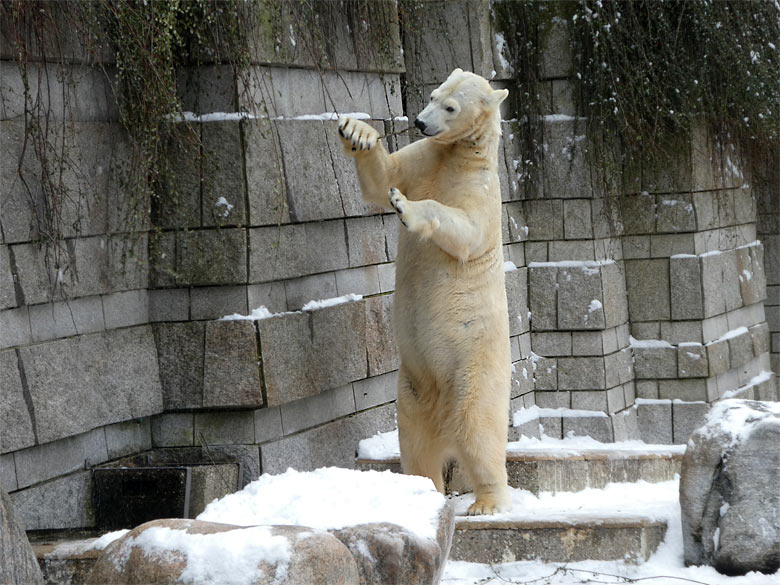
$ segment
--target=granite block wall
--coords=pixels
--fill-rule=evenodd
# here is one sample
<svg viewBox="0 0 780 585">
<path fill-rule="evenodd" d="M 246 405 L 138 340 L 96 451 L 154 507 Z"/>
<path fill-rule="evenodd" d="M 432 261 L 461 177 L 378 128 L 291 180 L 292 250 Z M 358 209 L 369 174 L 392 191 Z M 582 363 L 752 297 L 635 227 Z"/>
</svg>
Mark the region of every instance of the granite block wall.
<svg viewBox="0 0 780 585">
<path fill-rule="evenodd" d="M 336 113 L 357 112 L 384 135 L 391 151 L 417 138 L 408 123 L 453 68 L 471 69 L 514 91 L 512 62 L 487 4 L 458 2 L 385 2 L 363 15 L 360 3 L 315 3 L 314 10 L 330 10 L 329 17 L 307 23 L 290 3 L 267 3 L 283 34 L 255 31 L 250 74 L 236 78 L 224 62 L 181 68 L 177 80 L 189 121 L 168 151 L 177 175 L 138 207 L 129 208 L 123 192 L 129 147 L 104 78 L 83 63 L 76 41 L 68 46 L 73 85 L 52 85 L 53 104 L 73 104 L 71 118 L 49 136 L 53 147 L 67 144 L 72 159 L 63 174 L 62 239 L 51 240 L 41 229 L 49 209 L 33 152 L 24 150 L 23 95 L 13 51 L 1 44 L 0 148 L 12 155 L 0 160 L 0 478 L 28 529 L 92 527 L 91 466 L 146 451 L 155 462 L 219 454 L 243 462 L 245 483 L 263 472 L 353 464 L 358 440 L 394 428 L 398 361 L 391 325 L 398 222 L 393 214 L 362 202 L 353 166 L 336 139 Z M 732 396 L 777 400 L 779 288 L 776 168 L 768 167 L 762 180 L 722 170 L 730 165 L 713 165 L 710 138 L 702 131 L 682 146 L 677 168 L 654 169 L 650 163 L 603 181 L 588 155 L 565 21 L 540 31 L 541 141 L 537 170 L 529 175 L 516 102 L 505 104 L 499 167 L 502 188 L 504 254 L 513 368 L 511 410 L 540 406 L 542 417 L 512 431 L 534 435 L 586 434 L 603 441 L 641 438 L 647 442 L 684 443 L 713 401 Z M 306 304 L 347 295 L 351 301 L 328 306 Z"/>
</svg>

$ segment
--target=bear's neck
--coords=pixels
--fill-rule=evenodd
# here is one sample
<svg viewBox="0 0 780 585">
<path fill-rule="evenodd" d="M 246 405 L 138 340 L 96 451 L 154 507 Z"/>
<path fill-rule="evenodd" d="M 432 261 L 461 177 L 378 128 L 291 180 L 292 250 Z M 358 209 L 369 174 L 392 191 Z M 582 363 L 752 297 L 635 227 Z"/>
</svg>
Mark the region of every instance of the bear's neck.
<svg viewBox="0 0 780 585">
<path fill-rule="evenodd" d="M 471 130 L 461 135 L 455 136 L 450 142 L 454 151 L 460 153 L 465 157 L 474 160 L 475 156 L 479 160 L 483 160 L 492 166 L 497 165 L 498 147 L 499 140 L 501 133 L 501 126 L 500 115 L 498 111 L 486 112 L 478 118 L 477 122 L 474 126 L 475 130 Z"/>
</svg>

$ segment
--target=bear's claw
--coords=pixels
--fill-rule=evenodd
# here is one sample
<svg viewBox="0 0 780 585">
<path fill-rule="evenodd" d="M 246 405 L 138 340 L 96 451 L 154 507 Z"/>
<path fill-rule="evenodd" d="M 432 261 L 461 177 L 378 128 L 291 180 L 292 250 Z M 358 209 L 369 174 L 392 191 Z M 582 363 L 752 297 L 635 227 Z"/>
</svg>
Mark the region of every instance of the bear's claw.
<svg viewBox="0 0 780 585">
<path fill-rule="evenodd" d="M 345 116 L 339 120 L 338 131 L 348 152 L 368 151 L 376 144 L 379 138 L 379 132 L 367 123 Z"/>
</svg>

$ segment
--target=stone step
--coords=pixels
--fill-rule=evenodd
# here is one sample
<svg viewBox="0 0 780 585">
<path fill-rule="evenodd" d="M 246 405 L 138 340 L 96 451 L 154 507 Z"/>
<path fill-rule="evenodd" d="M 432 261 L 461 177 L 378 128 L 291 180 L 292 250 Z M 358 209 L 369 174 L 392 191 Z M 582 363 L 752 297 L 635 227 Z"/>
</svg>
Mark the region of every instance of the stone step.
<svg viewBox="0 0 780 585">
<path fill-rule="evenodd" d="M 587 560 L 623 560 L 636 563 L 647 560 L 663 540 L 668 526 L 665 521 L 642 516 L 579 516 L 571 513 L 565 517 L 553 518 L 542 517 L 522 520 L 495 520 L 460 517 L 456 518 L 456 529 L 449 559 L 479 563 L 499 563 L 538 559 L 545 562 L 573 562 Z"/>
<path fill-rule="evenodd" d="M 66 531 L 53 533 L 42 536 L 29 533 L 31 544 L 41 570 L 45 585 L 83 585 L 91 569 L 102 551 L 92 546 L 98 539 L 98 534 L 87 530 L 82 533 L 75 533 Z"/>
<path fill-rule="evenodd" d="M 528 440 L 520 443 L 509 443 L 507 450 L 507 469 L 509 486 L 535 492 L 568 492 L 591 488 L 601 488 L 610 483 L 633 482 L 641 480 L 652 483 L 670 480 L 679 472 L 685 446 L 667 445 L 641 445 L 633 442 L 624 444 L 618 443 L 582 448 L 548 445 L 542 442 L 531 448 Z M 356 465 L 362 469 L 385 470 L 400 472 L 400 458 L 396 455 L 379 459 L 357 458 Z M 470 490 L 457 464 L 450 464 L 445 475 L 445 485 L 448 493 L 464 493 Z"/>
</svg>

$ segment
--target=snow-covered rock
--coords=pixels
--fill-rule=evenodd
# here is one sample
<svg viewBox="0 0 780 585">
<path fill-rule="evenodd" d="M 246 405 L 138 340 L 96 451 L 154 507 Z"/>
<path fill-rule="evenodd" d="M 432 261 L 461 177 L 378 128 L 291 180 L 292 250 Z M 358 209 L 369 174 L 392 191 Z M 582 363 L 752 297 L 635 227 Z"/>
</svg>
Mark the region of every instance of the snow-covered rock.
<svg viewBox="0 0 780 585">
<path fill-rule="evenodd" d="M 683 460 L 680 494 L 685 561 L 687 565 L 711 565 L 720 572 L 729 575 L 741 575 L 751 571 L 773 573 L 780 568 L 780 441 L 780 403 L 742 400 L 726 400 L 713 406 L 704 425 L 692 434 Z"/>
<path fill-rule="evenodd" d="M 127 585 L 141 583 L 152 585 L 202 585 L 328 585 L 332 584 L 357 585 L 359 581 L 356 563 L 346 546 L 330 533 L 297 526 L 266 526 L 244 527 L 185 519 L 165 519 L 143 524 L 109 545 L 98 559 L 87 580 L 87 585 Z"/>
</svg>

